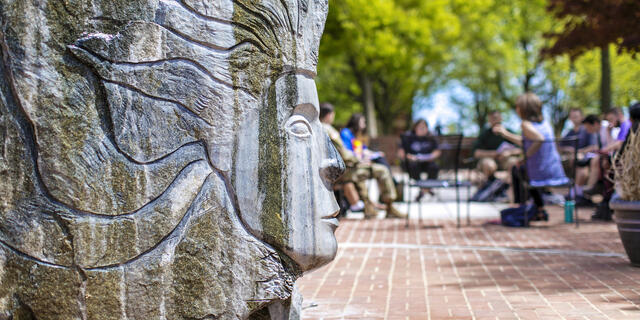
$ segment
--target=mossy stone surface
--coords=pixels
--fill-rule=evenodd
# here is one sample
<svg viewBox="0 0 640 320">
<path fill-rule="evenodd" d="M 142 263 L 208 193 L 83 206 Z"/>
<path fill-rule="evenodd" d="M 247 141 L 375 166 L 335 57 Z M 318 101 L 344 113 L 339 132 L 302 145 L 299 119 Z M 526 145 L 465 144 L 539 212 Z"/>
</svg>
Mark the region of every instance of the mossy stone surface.
<svg viewBox="0 0 640 320">
<path fill-rule="evenodd" d="M 238 319 L 261 317 L 296 318 L 295 281 L 302 273 L 330 261 L 332 246 L 318 257 L 308 257 L 322 242 L 306 243 L 306 234 L 336 242 L 331 229 L 320 223 L 321 217 L 334 211 L 333 202 L 315 195 L 331 193 L 319 173 L 328 152 L 314 141 L 324 141 L 320 134 L 306 140 L 293 139 L 287 124 L 299 105 L 314 106 L 315 86 L 299 87 L 301 77 L 311 81 L 321 30 L 326 14 L 327 0 L 216 0 L 212 1 L 134 0 L 0 0 L 0 249 L 0 319 L 77 320 Z M 317 126 L 317 114 L 307 113 L 309 128 Z M 296 157 L 293 141 L 302 147 L 304 157 Z M 295 209 L 291 210 L 292 199 L 302 199 Z"/>
</svg>

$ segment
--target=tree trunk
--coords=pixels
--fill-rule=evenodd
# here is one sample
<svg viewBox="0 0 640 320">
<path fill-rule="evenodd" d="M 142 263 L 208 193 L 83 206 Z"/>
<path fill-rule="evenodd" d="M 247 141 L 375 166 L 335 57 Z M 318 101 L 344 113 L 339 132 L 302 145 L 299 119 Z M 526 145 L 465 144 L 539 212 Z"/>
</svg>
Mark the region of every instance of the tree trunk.
<svg viewBox="0 0 640 320">
<path fill-rule="evenodd" d="M 362 86 L 364 99 L 364 103 L 365 115 L 367 123 L 367 133 L 370 138 L 376 138 L 378 134 L 378 130 L 377 125 L 375 108 L 374 99 L 373 89 L 371 81 L 367 75 L 364 75 L 362 82 L 363 82 Z"/>
<path fill-rule="evenodd" d="M 611 76 L 611 72 L 610 51 L 609 45 L 606 45 L 601 48 L 601 111 L 604 113 L 611 109 L 612 105 Z"/>
<path fill-rule="evenodd" d="M 515 100 L 511 99 L 506 90 L 502 81 L 503 76 L 501 71 L 499 69 L 496 76 L 494 80 L 496 84 L 501 99 L 511 108 L 515 110 Z"/>
<path fill-rule="evenodd" d="M 486 118 L 487 118 L 487 114 L 486 110 L 483 110 L 482 105 L 481 98 L 480 98 L 478 93 L 474 93 L 474 100 L 476 115 L 476 122 L 480 131 L 484 127 L 487 121 Z"/>
</svg>

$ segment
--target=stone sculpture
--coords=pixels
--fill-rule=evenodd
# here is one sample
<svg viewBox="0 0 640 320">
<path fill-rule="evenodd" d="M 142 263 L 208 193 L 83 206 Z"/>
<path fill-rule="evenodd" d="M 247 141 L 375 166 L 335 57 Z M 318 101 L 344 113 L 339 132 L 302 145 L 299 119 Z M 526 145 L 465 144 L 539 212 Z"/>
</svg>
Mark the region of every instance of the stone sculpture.
<svg viewBox="0 0 640 320">
<path fill-rule="evenodd" d="M 332 184 L 342 173 L 344 166 L 318 120 L 318 100 L 314 80 L 319 42 L 328 8 L 327 0 L 0 0 L 0 244 L 0 319 L 237 319 L 289 319 L 298 317 L 300 301 L 293 284 L 302 273 L 330 262 L 336 254 L 335 215 L 338 209 L 331 191 Z"/>
</svg>

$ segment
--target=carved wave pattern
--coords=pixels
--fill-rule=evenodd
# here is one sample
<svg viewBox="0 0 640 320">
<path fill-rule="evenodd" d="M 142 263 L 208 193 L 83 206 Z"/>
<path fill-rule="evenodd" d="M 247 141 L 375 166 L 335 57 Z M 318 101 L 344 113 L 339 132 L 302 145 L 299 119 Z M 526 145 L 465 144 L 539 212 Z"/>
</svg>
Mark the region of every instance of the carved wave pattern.
<svg viewBox="0 0 640 320">
<path fill-rule="evenodd" d="M 48 162 L 57 160 L 44 157 L 55 152 L 39 152 L 37 165 L 47 196 L 57 205 L 64 206 L 64 214 L 55 213 L 74 249 L 73 264 L 87 269 L 125 264 L 158 245 L 187 217 L 187 213 L 209 175 L 228 166 L 212 154 L 227 154 L 220 149 L 232 149 L 235 117 L 232 108 L 236 108 L 238 91 L 248 101 L 258 101 L 262 94 L 260 86 L 251 86 L 250 69 L 239 73 L 232 69 L 247 64 L 242 60 L 261 60 L 269 68 L 270 64 L 297 65 L 300 50 L 311 53 L 312 67 L 317 61 L 316 48 L 304 48 L 304 44 L 314 42 L 304 38 L 304 22 L 309 3 L 305 0 L 248 1 L 244 0 L 227 1 L 159 0 L 154 21 L 131 21 L 117 35 L 89 34 L 68 47 L 72 55 L 91 68 L 102 83 L 110 131 L 94 140 L 86 139 L 81 147 L 67 152 L 72 165 L 84 170 L 79 171 L 72 167 L 48 166 Z M 67 266 L 72 265 L 54 257 L 39 257 L 45 262 Z M 14 95 L 20 100 L 19 85 L 14 89 Z M 55 146 L 44 146 L 36 141 L 36 148 L 43 149 Z M 74 175 L 76 171 L 83 173 L 73 179 L 65 178 Z M 272 72 L 283 72 L 276 66 Z M 305 40 L 296 44 L 296 37 Z"/>
</svg>

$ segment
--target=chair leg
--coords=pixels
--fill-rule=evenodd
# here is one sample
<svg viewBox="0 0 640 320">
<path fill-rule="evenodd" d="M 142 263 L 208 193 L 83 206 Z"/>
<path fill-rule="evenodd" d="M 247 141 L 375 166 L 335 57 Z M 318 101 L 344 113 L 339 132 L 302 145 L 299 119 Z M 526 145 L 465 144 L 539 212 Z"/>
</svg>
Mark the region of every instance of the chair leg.
<svg viewBox="0 0 640 320">
<path fill-rule="evenodd" d="M 407 202 L 407 196 L 409 196 L 410 188 L 408 181 L 404 175 L 403 173 L 403 195 L 402 193 L 403 198 L 402 200 L 403 202 Z"/>
<path fill-rule="evenodd" d="M 529 223 L 528 214 L 526 211 L 527 206 L 526 206 L 529 196 L 529 191 L 527 187 L 524 187 L 523 197 L 523 201 L 525 206 L 524 219 L 524 225 L 525 227 L 529 227 Z"/>
<path fill-rule="evenodd" d="M 417 205 L 418 205 L 419 217 L 418 216 L 419 223 L 419 227 L 422 227 L 422 208 L 421 201 L 416 201 Z"/>
<path fill-rule="evenodd" d="M 579 226 L 579 217 L 578 210 L 577 206 L 574 206 L 574 212 L 575 218 L 574 216 L 576 227 L 577 229 Z M 575 200 L 574 201 L 575 203 Z"/>
<path fill-rule="evenodd" d="M 470 218 L 470 207 L 471 193 L 471 189 L 470 185 L 467 185 L 467 226 L 469 226 L 471 225 Z"/>
<path fill-rule="evenodd" d="M 412 199 L 410 194 L 411 188 L 410 184 L 408 182 L 406 185 L 406 192 L 405 192 L 408 197 L 407 204 L 407 215 L 405 219 L 405 228 L 409 228 L 409 216 L 411 211 L 412 203 Z"/>
<path fill-rule="evenodd" d="M 460 199 L 459 186 L 456 182 L 456 212 L 457 224 L 457 228 L 460 228 L 461 224 L 460 219 Z"/>
<path fill-rule="evenodd" d="M 573 185 L 572 200 L 574 203 L 574 217 L 576 228 L 580 227 L 579 226 L 579 221 L 578 208 L 575 204 L 577 195 L 577 188 L 575 184 L 575 182 Z"/>
</svg>

